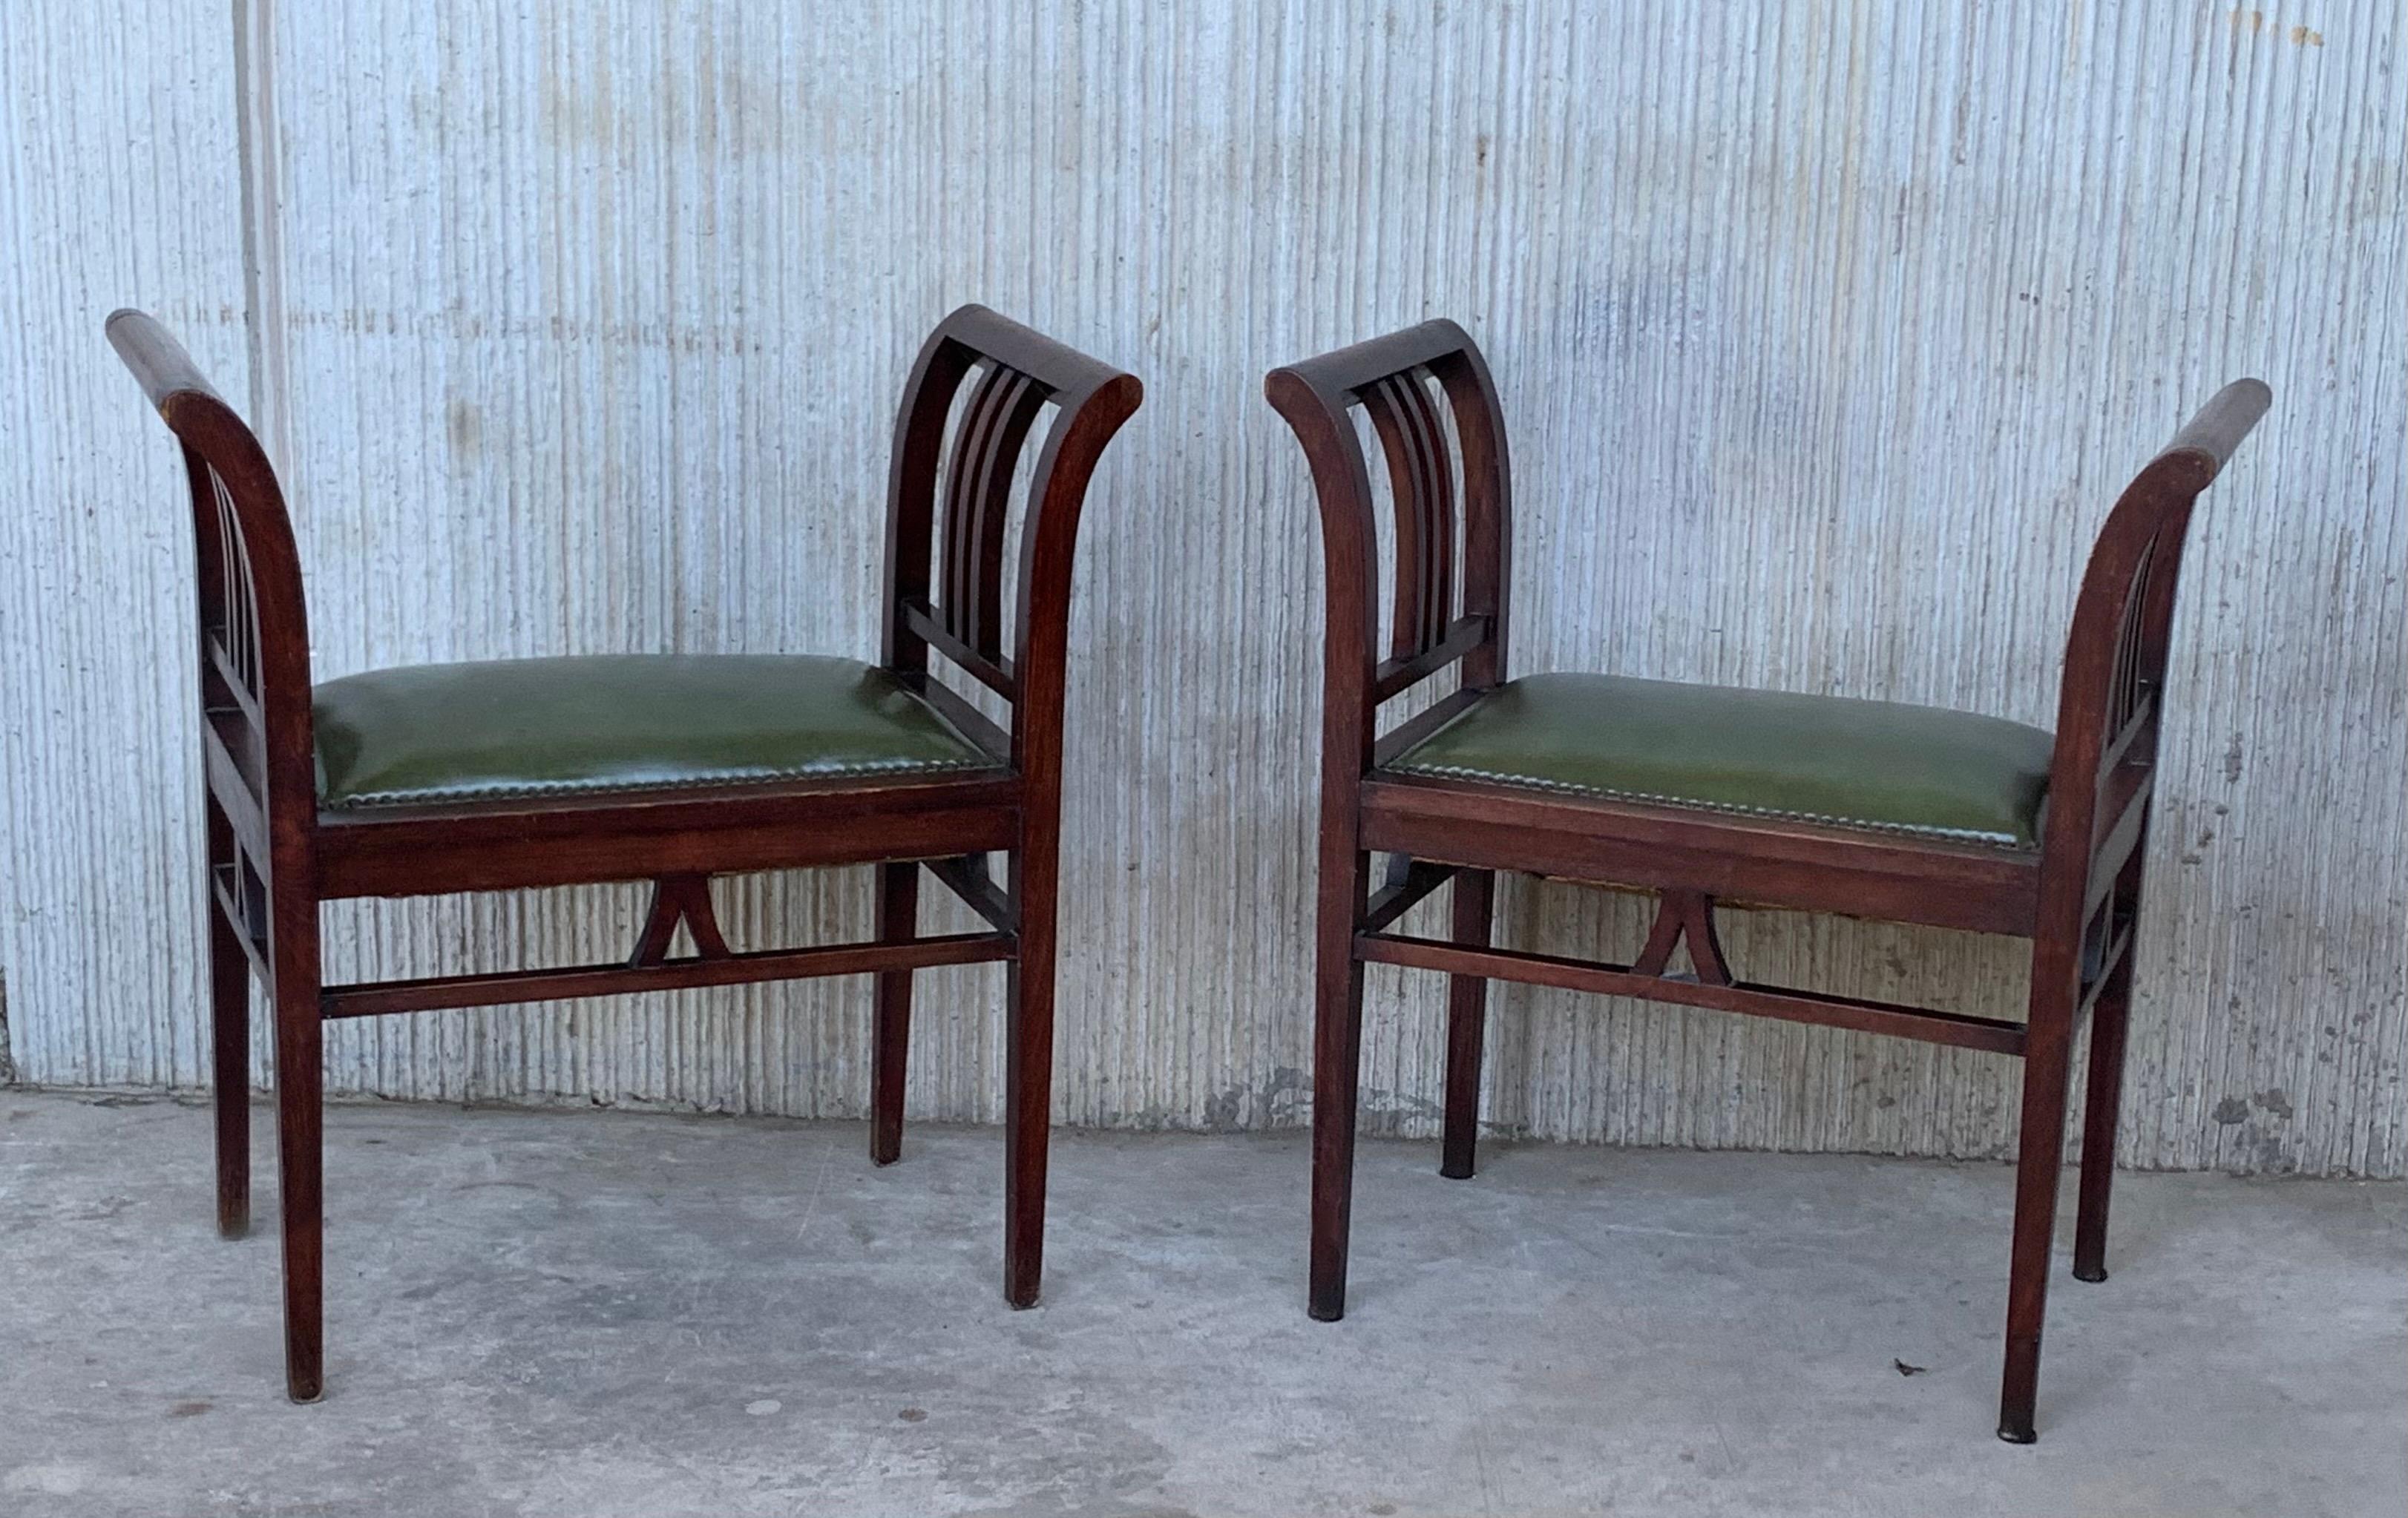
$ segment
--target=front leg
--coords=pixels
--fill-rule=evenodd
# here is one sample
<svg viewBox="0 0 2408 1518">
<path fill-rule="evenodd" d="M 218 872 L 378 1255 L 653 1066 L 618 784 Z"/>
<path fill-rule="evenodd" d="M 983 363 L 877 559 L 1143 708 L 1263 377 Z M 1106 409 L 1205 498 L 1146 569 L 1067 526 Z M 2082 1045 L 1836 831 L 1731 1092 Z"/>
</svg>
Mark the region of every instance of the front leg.
<svg viewBox="0 0 2408 1518">
<path fill-rule="evenodd" d="M 1343 1317 L 1351 1222 L 1351 1196 L 1357 1114 L 1364 968 L 1354 952 L 1354 937 L 1369 882 L 1369 855 L 1351 848 L 1351 837 L 1332 866 L 1326 858 L 1322 873 L 1317 941 L 1315 1052 L 1309 1311 L 1315 1320 L 1336 1321 Z"/>
<path fill-rule="evenodd" d="M 2066 1124 L 2072 1017 L 2078 994 L 2072 973 L 2051 974 L 2049 964 L 2065 956 L 2038 952 L 2035 960 L 2025 1065 L 2004 1364 L 1999 1435 L 2008 1442 L 2035 1442 L 2037 1382 Z"/>
<path fill-rule="evenodd" d="M 315 898 L 279 903 L 275 928 L 273 1007 L 277 1047 L 276 1072 L 280 1221 L 288 1394 L 294 1402 L 315 1402 L 323 1392 L 322 1286 L 322 1029 Z"/>
<path fill-rule="evenodd" d="M 907 967 L 878 973 L 873 991 L 874 1037 L 872 1046 L 870 1153 L 874 1165 L 889 1165 L 898 1159 L 907 1084 L 908 1057 L 914 971 Z M 907 941 L 916 936 L 919 868 L 916 861 L 879 865 L 874 937 L 882 943 Z"/>
<path fill-rule="evenodd" d="M 1040 1295 L 1050 1124 L 1056 962 L 1055 932 L 1058 836 L 1050 821 L 1042 831 L 1031 826 L 1011 861 L 1012 896 L 1018 910 L 1018 952 L 1008 967 L 1005 1254 L 1006 1298 L 1014 1309 L 1034 1308 Z"/>
</svg>

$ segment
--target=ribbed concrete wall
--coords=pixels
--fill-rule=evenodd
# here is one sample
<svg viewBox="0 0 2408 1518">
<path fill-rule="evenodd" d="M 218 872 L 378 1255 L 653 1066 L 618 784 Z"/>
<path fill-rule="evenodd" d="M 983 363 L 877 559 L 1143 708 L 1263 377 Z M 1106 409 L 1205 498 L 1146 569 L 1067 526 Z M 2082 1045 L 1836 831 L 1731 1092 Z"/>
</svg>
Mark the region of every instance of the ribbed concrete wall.
<svg viewBox="0 0 2408 1518">
<path fill-rule="evenodd" d="M 1150 396 L 1098 477 L 1076 610 L 1059 1116 L 1071 1123 L 1173 1127 L 1292 1124 L 1306 1112 L 1310 806 L 1320 623 L 1317 532 L 1300 458 L 1258 397 L 1267 365 L 1442 312 L 1488 346 L 1513 431 L 1519 474 L 1517 662 L 1961 705 L 2045 723 L 2081 551 L 2123 479 L 2224 379 L 2264 376 L 2277 408 L 2205 507 L 2188 569 L 2141 971 L 2125 1158 L 2136 1164 L 2399 1175 L 2408 1162 L 2402 435 L 2408 428 L 2402 17 L 2389 0 L 2341 0 L 2300 17 L 2186 5 L 1471 6 L 1117 4 L 868 8 L 848 20 L 780 7 L 248 1 L 236 9 L 16 0 L 0 21 L 0 369 L 7 977 L 15 1059 L 32 1081 L 192 1085 L 202 1081 L 184 523 L 170 445 L 99 339 L 107 308 L 144 303 L 182 330 L 288 462 L 323 677 L 398 661 L 624 650 L 868 650 L 890 409 L 920 333 L 959 301 L 982 299 L 1140 373 Z M 1822 1031 L 1517 990 L 1498 998 L 1489 1113 L 1503 1129 L 1570 1139 L 1985 1155 L 2008 1146 L 2016 1075 L 2006 1062 Z M 798 1114 L 856 1114 L 867 1084 L 867 988 L 837 983 L 392 1019 L 334 1032 L 334 1085 L 399 1096 L 664 1103 Z M 329 909 L 334 973 L 408 973 L 611 955 L 635 931 L 634 890 Z M 1742 973 L 2012 1015 L 2023 977 L 2012 944 L 1770 914 L 1728 931 Z M 985 1120 L 997 1106 L 1000 975 L 932 974 L 914 1046 L 918 1114 Z M 1441 1044 L 1437 984 L 1379 972 L 1365 1076 L 1379 1126 L 1431 1132 Z M 730 933 L 756 946 L 864 929 L 867 881 L 852 875 L 723 885 Z M 1601 894 L 1526 884 L 1505 895 L 1507 939 L 1575 951 L 1639 931 L 1631 907 Z"/>
</svg>

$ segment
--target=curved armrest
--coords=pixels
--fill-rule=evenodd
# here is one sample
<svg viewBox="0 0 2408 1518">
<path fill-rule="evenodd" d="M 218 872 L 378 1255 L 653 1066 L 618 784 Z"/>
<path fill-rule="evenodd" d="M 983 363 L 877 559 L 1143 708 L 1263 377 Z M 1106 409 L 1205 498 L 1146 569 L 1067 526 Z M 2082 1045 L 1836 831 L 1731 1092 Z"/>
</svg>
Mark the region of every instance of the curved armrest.
<svg viewBox="0 0 2408 1518">
<path fill-rule="evenodd" d="M 2272 389 L 2261 380 L 2247 377 L 2229 383 L 2211 398 L 2174 437 L 2159 455 L 2188 451 L 2204 456 L 2210 464 L 2207 479 L 2200 481 L 2202 487 L 2218 473 L 2272 404 Z"/>
<path fill-rule="evenodd" d="M 2057 861 L 2046 873 L 2062 883 L 2059 895 L 2043 899 L 2043 910 L 2065 915 L 2057 927 L 2070 934 L 2079 929 L 2141 838 L 2149 801 L 2178 577 L 2195 502 L 2270 406 L 2272 390 L 2257 379 L 2243 379 L 2224 386 L 2133 479 L 2119 497 L 2093 544 L 2067 637 L 2048 801 L 2047 851 Z"/>
<path fill-rule="evenodd" d="M 106 319 L 106 335 L 155 408 L 163 410 L 177 394 L 194 393 L 223 403 L 199 371 L 181 344 L 150 315 L 137 309 L 121 308 Z"/>
<path fill-rule="evenodd" d="M 1468 333 L 1455 322 L 1440 317 L 1400 331 L 1378 337 L 1274 369 L 1266 378 L 1266 396 L 1293 422 L 1283 393 L 1300 380 L 1308 392 L 1318 391 L 1334 401 L 1379 380 L 1456 354 L 1478 351 Z"/>
<path fill-rule="evenodd" d="M 1059 397 L 1077 399 L 1122 380 L 1126 412 L 1134 412 L 1142 390 L 1134 377 L 982 305 L 968 303 L 953 311 L 939 323 L 935 336 L 952 340 L 1031 377 Z"/>
</svg>

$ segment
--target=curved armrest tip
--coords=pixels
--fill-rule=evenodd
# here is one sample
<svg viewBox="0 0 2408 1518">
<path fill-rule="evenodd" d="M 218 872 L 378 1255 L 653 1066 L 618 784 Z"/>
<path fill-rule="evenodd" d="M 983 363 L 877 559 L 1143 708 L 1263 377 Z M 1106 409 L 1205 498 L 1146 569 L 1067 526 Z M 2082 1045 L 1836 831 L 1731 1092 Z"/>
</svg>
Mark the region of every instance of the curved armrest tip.
<svg viewBox="0 0 2408 1518">
<path fill-rule="evenodd" d="M 2243 378 L 2224 385 L 2175 436 L 2163 451 L 2168 454 L 2186 452 L 2199 455 L 2205 461 L 2207 471 L 2202 486 L 2228 464 L 2238 448 L 2271 407 L 2273 394 L 2270 386 L 2256 378 Z"/>
<path fill-rule="evenodd" d="M 1268 371 L 1264 380 L 1264 394 L 1267 402 L 1283 415 L 1293 419 L 1296 414 L 1291 408 L 1314 398 L 1311 381 L 1293 365 L 1283 365 Z"/>
</svg>

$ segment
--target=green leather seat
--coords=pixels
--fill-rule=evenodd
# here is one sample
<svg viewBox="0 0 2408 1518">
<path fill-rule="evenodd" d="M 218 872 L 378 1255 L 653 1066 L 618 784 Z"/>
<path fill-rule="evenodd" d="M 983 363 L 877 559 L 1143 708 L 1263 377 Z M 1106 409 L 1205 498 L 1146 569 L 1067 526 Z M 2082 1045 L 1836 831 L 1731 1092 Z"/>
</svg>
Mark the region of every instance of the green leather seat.
<svg viewBox="0 0 2408 1518">
<path fill-rule="evenodd" d="M 318 686 L 313 698 L 320 802 L 327 809 L 445 801 L 653 790 L 722 784 L 986 768 L 996 763 L 928 704 L 882 669 L 853 660 L 818 656 L 676 656 L 580 657 L 399 667 L 346 677 Z"/>
<path fill-rule="evenodd" d="M 1995 717 L 1909 705 L 1582 674 L 1546 674 L 1509 680 L 1392 763 L 1385 772 L 1485 780 L 1550 791 L 2026 848 L 2038 843 L 2054 739 L 2048 732 Z"/>
</svg>

